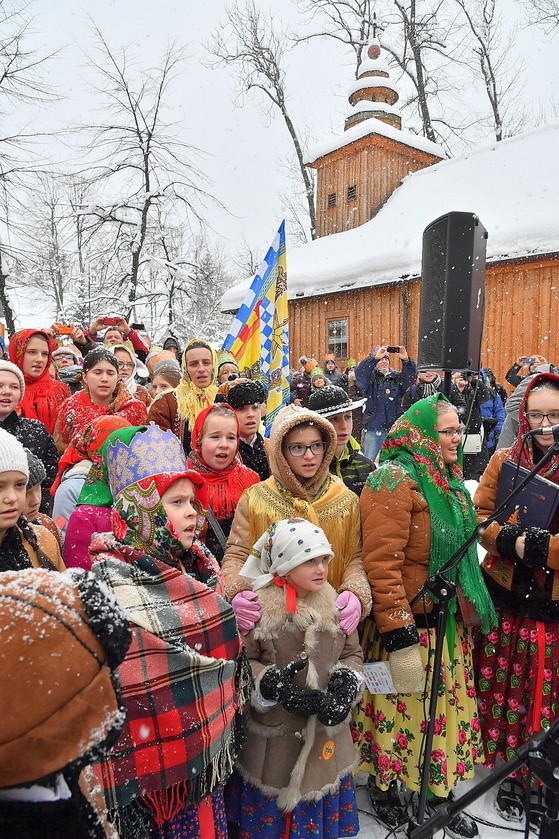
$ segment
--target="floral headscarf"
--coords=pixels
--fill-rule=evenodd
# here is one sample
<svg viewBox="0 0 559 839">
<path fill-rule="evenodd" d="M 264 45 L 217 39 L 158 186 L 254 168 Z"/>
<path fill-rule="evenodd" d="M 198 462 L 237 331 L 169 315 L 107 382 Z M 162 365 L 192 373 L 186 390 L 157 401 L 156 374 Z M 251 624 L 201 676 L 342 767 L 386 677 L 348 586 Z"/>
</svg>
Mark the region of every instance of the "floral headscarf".
<svg viewBox="0 0 559 839">
<path fill-rule="evenodd" d="M 445 465 L 437 431 L 437 404 L 440 399 L 449 402 L 443 394 L 434 394 L 415 403 L 394 423 L 381 449 L 380 468 L 371 474 L 368 479 L 371 490 L 379 489 L 388 478 L 391 463 L 398 463 L 417 484 L 429 507 L 431 542 L 429 565 L 429 576 L 439 571 L 471 534 L 476 524 L 476 517 L 471 498 L 463 482 L 462 473 L 462 446 L 458 447 L 458 462 Z M 457 566 L 447 574 L 448 578 L 459 583 L 464 595 L 473 606 L 481 620 L 484 633 L 498 622 L 494 608 L 480 571 L 475 542 Z M 452 600 L 449 611 L 453 614 L 456 610 L 456 598 Z"/>
<path fill-rule="evenodd" d="M 527 399 L 534 388 L 546 381 L 552 382 L 559 387 L 559 376 L 551 373 L 542 373 L 535 376 L 530 382 L 526 390 L 519 409 L 519 430 L 517 439 L 511 449 L 509 459 L 516 463 L 520 456 L 520 465 L 530 470 L 535 466 L 533 441 L 531 436 L 523 442 L 523 436 L 532 429 L 526 416 Z M 559 458 L 556 454 L 538 474 L 555 483 L 559 483 Z"/>
</svg>

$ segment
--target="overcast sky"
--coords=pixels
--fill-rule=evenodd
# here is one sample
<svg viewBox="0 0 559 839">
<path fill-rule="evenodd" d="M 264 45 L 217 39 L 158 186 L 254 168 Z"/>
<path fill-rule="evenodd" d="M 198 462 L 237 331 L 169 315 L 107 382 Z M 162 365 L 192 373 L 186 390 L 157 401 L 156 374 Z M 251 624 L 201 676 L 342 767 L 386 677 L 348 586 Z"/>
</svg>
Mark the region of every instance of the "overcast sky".
<svg viewBox="0 0 559 839">
<path fill-rule="evenodd" d="M 48 78 L 56 87 L 61 99 L 33 118 L 33 125 L 54 130 L 70 122 L 90 121 L 96 102 L 86 83 L 95 77 L 87 66 L 86 54 L 96 54 L 89 17 L 93 19 L 115 52 L 125 45 L 142 66 L 157 65 L 169 41 L 185 46 L 187 54 L 184 73 L 174 86 L 172 119 L 184 125 L 184 139 L 204 150 L 207 155 L 199 164 L 213 182 L 214 193 L 233 215 L 211 210 L 209 218 L 231 252 L 244 237 L 264 254 L 285 211 L 277 201 L 277 192 L 285 187 L 285 173 L 280 163 L 291 151 L 285 126 L 277 115 L 270 119 L 263 114 L 259 96 L 246 100 L 243 107 L 235 107 L 236 85 L 228 69 L 211 69 L 203 64 L 208 59 L 201 45 L 224 17 L 224 0 L 77 0 L 35 0 L 31 7 L 35 17 L 33 25 L 35 43 L 48 50 L 62 50 L 49 67 Z M 309 129 L 309 146 L 333 132 L 341 132 L 347 107 L 346 89 L 353 76 L 352 55 L 330 42 L 315 41 L 292 52 L 288 80 L 290 107 L 297 122 L 305 121 Z M 528 67 L 523 81 L 525 100 L 535 103 L 559 99 L 559 41 L 549 42 L 536 30 L 525 30 L 518 51 L 518 60 L 524 56 Z M 274 14 L 296 27 L 298 19 L 294 0 L 273 0 Z M 508 20 L 520 16 L 520 4 L 506 0 Z M 59 148 L 54 154 L 59 157 L 67 153 Z"/>
</svg>

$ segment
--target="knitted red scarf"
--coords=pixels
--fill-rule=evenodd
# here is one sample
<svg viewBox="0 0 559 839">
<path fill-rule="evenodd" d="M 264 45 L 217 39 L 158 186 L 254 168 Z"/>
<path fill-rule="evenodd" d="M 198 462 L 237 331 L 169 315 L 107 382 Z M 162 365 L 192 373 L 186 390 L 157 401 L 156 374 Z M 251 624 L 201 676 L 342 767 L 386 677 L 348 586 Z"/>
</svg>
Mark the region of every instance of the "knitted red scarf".
<svg viewBox="0 0 559 839">
<path fill-rule="evenodd" d="M 71 394 L 67 384 L 51 379 L 49 373 L 52 357 L 52 348 L 50 336 L 42 330 L 26 329 L 15 333 L 10 340 L 9 347 L 9 359 L 23 371 L 23 358 L 29 342 L 32 337 L 36 335 L 46 339 L 49 353 L 47 362 L 44 372 L 36 379 L 23 372 L 26 387 L 24 395 L 19 407 L 23 416 L 41 421 L 51 435 L 53 433 L 59 405 Z"/>
<path fill-rule="evenodd" d="M 230 466 L 226 469 L 217 471 L 210 468 L 202 457 L 201 448 L 203 428 L 206 417 L 218 406 L 212 405 L 201 412 L 195 421 L 192 433 L 191 450 L 188 460 L 189 468 L 193 468 L 203 476 L 207 486 L 210 506 L 215 516 L 219 521 L 233 517 L 236 506 L 244 490 L 256 483 L 260 480 L 259 476 L 252 470 L 240 463 L 236 456 Z M 229 409 L 237 425 L 237 448 L 238 450 L 239 428 L 238 421 L 234 409 Z"/>
</svg>

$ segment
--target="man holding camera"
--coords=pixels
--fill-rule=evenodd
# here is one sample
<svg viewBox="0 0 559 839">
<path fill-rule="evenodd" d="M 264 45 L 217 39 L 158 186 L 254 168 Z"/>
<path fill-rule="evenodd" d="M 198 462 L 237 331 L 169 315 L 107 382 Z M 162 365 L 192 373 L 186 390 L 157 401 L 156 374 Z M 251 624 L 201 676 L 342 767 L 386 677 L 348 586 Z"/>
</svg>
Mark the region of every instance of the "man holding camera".
<svg viewBox="0 0 559 839">
<path fill-rule="evenodd" d="M 524 378 L 528 375 L 532 375 L 536 370 L 539 365 L 547 363 L 545 357 L 538 355 L 534 355 L 532 356 L 523 356 L 518 358 L 505 375 L 506 381 L 514 387 L 517 387 Z M 527 369 L 523 376 L 519 375 L 521 368 Z"/>
<path fill-rule="evenodd" d="M 361 361 L 356 369 L 356 380 L 359 388 L 367 399 L 365 410 L 365 435 L 363 454 L 374 462 L 390 428 L 394 422 L 402 413 L 401 401 L 404 393 L 413 383 L 417 374 L 416 364 L 411 360 L 404 346 L 389 346 L 383 345 L 374 348 L 370 356 Z M 390 353 L 399 357 L 403 365 L 400 373 L 390 366 Z"/>
<path fill-rule="evenodd" d="M 142 340 L 136 329 L 132 328 L 123 316 L 118 316 L 110 317 L 106 316 L 102 316 L 94 320 L 89 328 L 88 333 L 89 338 L 96 342 L 98 333 L 105 330 L 104 336 L 103 340 L 105 344 L 111 345 L 122 344 L 125 340 L 131 343 L 137 357 L 144 363 L 149 351 L 148 347 Z"/>
</svg>

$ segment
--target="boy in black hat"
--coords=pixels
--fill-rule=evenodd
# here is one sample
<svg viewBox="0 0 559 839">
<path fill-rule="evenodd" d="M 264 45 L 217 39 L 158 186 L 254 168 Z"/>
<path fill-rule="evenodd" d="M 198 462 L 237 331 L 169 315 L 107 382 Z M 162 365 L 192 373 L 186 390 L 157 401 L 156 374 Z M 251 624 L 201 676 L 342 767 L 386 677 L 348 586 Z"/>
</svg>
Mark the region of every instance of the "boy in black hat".
<svg viewBox="0 0 559 839">
<path fill-rule="evenodd" d="M 353 421 L 353 411 L 362 407 L 366 400 L 362 399 L 353 401 L 341 387 L 330 385 L 311 393 L 307 407 L 329 420 L 336 430 L 338 444 L 329 468 L 331 473 L 341 478 L 346 486 L 359 496 L 364 486 L 368 476 L 374 469 L 373 462 L 362 453 L 358 443 L 352 435 Z"/>
<path fill-rule="evenodd" d="M 266 400 L 266 394 L 264 388 L 260 382 L 246 379 L 237 379 L 229 384 L 226 400 L 236 413 L 240 428 L 240 434 L 239 451 L 243 464 L 257 473 L 261 480 L 266 480 L 270 475 L 268 459 L 262 435 L 258 431 L 262 416 L 262 409 Z"/>
</svg>

